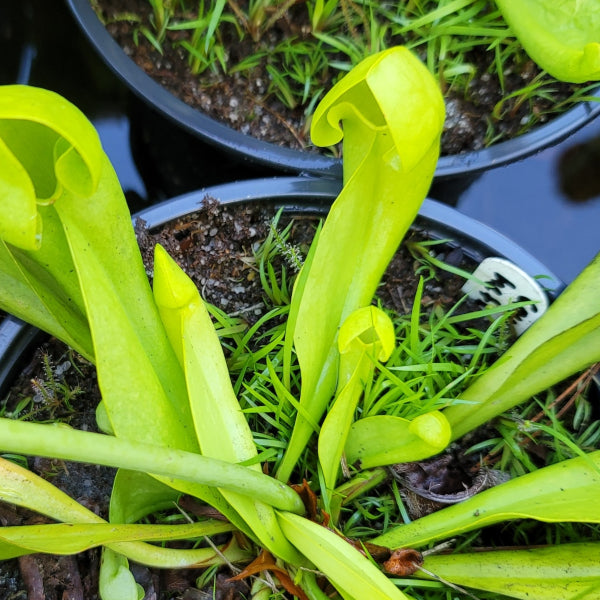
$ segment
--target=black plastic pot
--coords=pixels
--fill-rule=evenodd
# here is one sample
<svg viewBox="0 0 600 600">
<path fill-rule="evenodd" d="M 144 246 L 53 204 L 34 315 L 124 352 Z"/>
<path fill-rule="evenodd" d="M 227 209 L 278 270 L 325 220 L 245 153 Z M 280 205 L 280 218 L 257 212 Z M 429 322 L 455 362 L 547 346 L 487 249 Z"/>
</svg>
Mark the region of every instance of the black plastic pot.
<svg viewBox="0 0 600 600">
<path fill-rule="evenodd" d="M 336 180 L 321 178 L 295 177 L 279 177 L 266 179 L 257 179 L 220 185 L 201 190 L 168 200 L 137 213 L 134 218 L 142 218 L 151 229 L 174 219 L 199 209 L 207 195 L 225 204 L 253 202 L 266 202 L 278 206 L 285 206 L 289 212 L 318 214 L 325 215 L 329 207 L 339 193 L 340 185 Z M 489 256 L 496 256 L 508 259 L 532 276 L 543 275 L 545 286 L 551 299 L 555 298 L 564 287 L 563 283 L 542 264 L 524 250 L 496 231 L 446 205 L 427 199 L 424 203 L 415 224 L 417 228 L 427 231 L 432 237 L 440 239 L 451 239 L 456 245 L 460 245 L 468 256 L 478 262 Z M 0 323 L 0 399 L 4 396 L 16 375 L 32 355 L 33 351 L 46 336 L 35 328 L 9 316 Z"/>
<path fill-rule="evenodd" d="M 340 178 L 342 173 L 340 160 L 307 151 L 293 150 L 262 141 L 229 128 L 179 100 L 144 73 L 124 52 L 113 39 L 95 15 L 89 0 L 66 0 L 79 26 L 103 59 L 143 102 L 191 135 L 190 139 L 181 140 L 170 128 L 168 133 L 159 131 L 160 124 L 153 121 L 150 128 L 143 128 L 145 136 L 156 135 L 152 149 L 162 148 L 161 157 L 163 162 L 173 155 L 177 159 L 172 163 L 181 167 L 173 176 L 182 180 L 193 177 L 195 169 L 201 167 L 203 159 L 212 159 L 217 169 L 223 165 L 223 160 L 215 160 L 215 149 L 239 167 L 251 166 L 256 170 L 252 176 L 286 173 L 319 175 Z M 436 181 L 474 174 L 524 158 L 560 141 L 587 123 L 600 113 L 600 102 L 582 102 L 564 114 L 520 137 L 481 150 L 440 158 L 436 172 Z M 194 144 L 194 139 L 209 147 L 208 151 Z M 186 189 L 182 184 L 178 189 Z"/>
<path fill-rule="evenodd" d="M 32 354 L 34 348 L 47 338 L 47 335 L 31 325 L 24 323 L 11 315 L 0 317 L 0 399 L 4 398 L 14 379 L 21 371 Z"/>
<path fill-rule="evenodd" d="M 163 202 L 138 212 L 136 216 L 143 219 L 151 229 L 201 208 L 203 200 L 207 195 L 218 200 L 223 204 L 231 204 L 260 201 L 272 203 L 277 206 L 285 206 L 290 213 L 313 213 L 325 215 L 328 208 L 339 194 L 341 182 L 327 178 L 309 177 L 276 177 L 263 179 L 255 179 L 224 184 L 189 193 Z M 543 276 L 544 287 L 552 300 L 565 288 L 563 283 L 540 262 L 519 246 L 498 232 L 446 205 L 434 200 L 425 199 L 415 223 L 416 228 L 425 230 L 437 239 L 451 239 L 456 246 L 460 245 L 468 256 L 478 263 L 491 255 L 507 259 L 532 276 Z"/>
</svg>

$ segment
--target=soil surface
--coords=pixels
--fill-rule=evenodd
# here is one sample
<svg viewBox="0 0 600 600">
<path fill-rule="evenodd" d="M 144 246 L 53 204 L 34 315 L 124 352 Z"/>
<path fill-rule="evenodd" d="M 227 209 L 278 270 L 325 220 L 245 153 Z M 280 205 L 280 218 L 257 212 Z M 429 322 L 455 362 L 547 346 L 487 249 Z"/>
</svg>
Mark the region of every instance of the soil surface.
<svg viewBox="0 0 600 600">
<path fill-rule="evenodd" d="M 167 31 L 161 54 L 139 31 L 142 25 L 152 30 L 150 3 L 145 0 L 94 0 L 94 5 L 110 33 L 138 65 L 155 80 L 186 103 L 235 129 L 259 139 L 292 148 L 320 151 L 310 144 L 303 108 L 289 109 L 268 91 L 269 74 L 264 60 L 257 65 L 249 78 L 237 72 L 226 77 L 207 70 L 199 76 L 192 73 L 187 62 L 187 55 L 178 44 L 190 37 L 187 31 Z M 494 106 L 502 99 L 530 84 L 541 71 L 531 60 L 518 65 L 506 64 L 504 73 L 505 89 L 501 89 L 498 79 L 486 72 L 494 58 L 493 52 L 474 52 L 466 59 L 477 68 L 466 95 L 449 89 L 445 93 L 447 115 L 442 140 L 442 155 L 450 155 L 485 147 L 490 125 L 495 129 L 493 143 L 515 137 L 528 127 L 547 121 L 550 117 L 546 114 L 556 103 L 572 94 L 574 87 L 556 82 L 552 100 L 535 97 L 523 103 L 518 97 L 506 100 L 502 117 L 498 119 L 492 117 Z M 265 48 L 307 28 L 305 12 L 297 8 L 292 16 L 280 19 L 262 41 Z M 256 51 L 255 44 L 236 38 L 228 46 L 230 64 L 236 64 Z M 126 20 L 128 14 L 140 15 L 141 21 Z M 328 90 L 336 74 L 332 72 L 330 81 L 323 86 Z M 181 21 L 193 19 L 193 15 L 179 15 Z"/>
<path fill-rule="evenodd" d="M 267 310 L 252 252 L 268 233 L 274 211 L 273 207 L 222 206 L 207 196 L 203 210 L 155 231 L 149 231 L 141 221 L 136 224 L 136 231 L 148 273 L 151 279 L 153 246 L 160 242 L 197 284 L 205 299 L 229 313 L 237 314 L 250 324 Z M 96 431 L 95 410 L 100 398 L 94 366 L 54 339 L 50 339 L 38 350 L 0 406 L 6 416 L 36 421 L 63 421 L 78 429 Z M 100 551 L 96 549 L 69 558 L 38 554 L 0 562 L 0 600 L 97 600 Z M 30 457 L 28 467 L 101 516 L 106 517 L 114 470 L 102 467 Z M 194 587 L 198 571 L 191 569 L 182 571 L 154 570 L 135 565 L 134 573 L 147 591 L 146 600 L 168 598 L 186 600 L 205 597 Z M 418 280 L 415 274 L 415 260 L 404 245 L 390 264 L 380 296 L 385 304 L 399 312 L 410 311 Z M 461 277 L 450 275 L 427 285 L 423 298 L 424 307 L 455 302 L 460 295 Z M 318 221 L 317 217 L 295 217 L 289 241 L 305 255 Z M 3 526 L 49 521 L 27 510 L 0 504 L 0 522 Z M 225 573 L 219 578 L 217 599 L 239 598 L 248 591 L 244 582 L 229 582 Z M 474 265 L 460 250 L 448 248 L 439 257 L 467 269 L 473 269 Z M 414 229 L 406 239 L 423 239 L 427 234 Z M 282 227 L 289 218 L 285 214 L 280 222 Z"/>
</svg>

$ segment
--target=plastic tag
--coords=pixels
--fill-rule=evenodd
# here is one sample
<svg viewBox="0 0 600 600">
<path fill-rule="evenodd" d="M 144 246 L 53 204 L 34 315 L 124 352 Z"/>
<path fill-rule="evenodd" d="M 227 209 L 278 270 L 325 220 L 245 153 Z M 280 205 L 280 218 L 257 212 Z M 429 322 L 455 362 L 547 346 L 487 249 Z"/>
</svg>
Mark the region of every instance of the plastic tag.
<svg viewBox="0 0 600 600">
<path fill-rule="evenodd" d="M 530 276 L 510 261 L 496 257 L 491 257 L 484 259 L 473 273 L 474 278 L 486 284 L 486 286 L 473 280 L 467 280 L 461 290 L 470 297 L 486 306 L 495 305 L 501 306 L 511 303 L 525 301 L 533 301 L 531 305 L 518 309 L 514 319 L 515 332 L 520 335 L 547 310 L 549 304 L 547 296 L 539 284 Z"/>
</svg>

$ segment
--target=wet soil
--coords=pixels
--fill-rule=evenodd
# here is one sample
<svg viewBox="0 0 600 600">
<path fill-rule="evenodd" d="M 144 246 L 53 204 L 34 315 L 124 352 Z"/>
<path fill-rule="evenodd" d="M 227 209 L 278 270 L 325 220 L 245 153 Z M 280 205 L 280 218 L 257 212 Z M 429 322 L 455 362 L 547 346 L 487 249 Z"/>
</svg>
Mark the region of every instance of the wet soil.
<svg viewBox="0 0 600 600">
<path fill-rule="evenodd" d="M 205 197 L 204 210 L 174 222 L 170 228 L 162 228 L 156 232 L 148 230 L 143 222 L 136 223 L 136 231 L 149 276 L 152 277 L 153 249 L 155 244 L 160 243 L 195 282 L 206 300 L 229 313 L 246 314 L 253 321 L 265 310 L 265 301 L 252 252 L 267 235 L 275 210 L 267 205 L 258 208 L 250 205 L 220 206 L 214 198 Z M 380 298 L 386 306 L 400 313 L 410 312 L 419 277 L 415 273 L 418 263 L 404 244 L 390 263 L 378 292 Z M 460 288 L 464 280 L 457 276 L 442 274 L 437 282 L 428 282 L 422 302 L 430 305 L 434 300 L 444 305 L 454 302 L 460 295 Z M 288 244 L 296 246 L 305 256 L 319 219 L 317 215 L 293 215 L 293 225 Z M 459 249 L 447 247 L 439 252 L 442 260 L 451 253 L 450 260 L 455 266 L 462 265 L 467 270 L 475 268 L 473 262 Z M 407 235 L 406 242 L 413 242 L 425 238 L 428 234 L 417 227 Z M 292 216 L 284 213 L 279 225 L 282 229 Z"/>
<path fill-rule="evenodd" d="M 190 41 L 190 33 L 185 31 L 167 31 L 161 53 L 139 32 L 142 25 L 152 30 L 150 4 L 145 0 L 94 0 L 94 5 L 110 33 L 137 64 L 156 81 L 186 103 L 228 126 L 262 140 L 291 148 L 318 151 L 310 142 L 303 108 L 288 109 L 268 90 L 270 77 L 266 67 L 266 59 L 259 61 L 249 77 L 237 72 L 227 76 L 207 70 L 199 76 L 192 73 L 187 60 L 187 53 L 180 47 L 181 41 Z M 505 66 L 503 90 L 498 80 L 487 72 L 494 58 L 494 53 L 478 51 L 468 55 L 467 60 L 477 68 L 466 93 L 459 93 L 451 89 L 445 90 L 447 116 L 442 139 L 442 155 L 450 155 L 482 148 L 489 144 L 515 137 L 529 127 L 547 121 L 550 117 L 547 113 L 556 103 L 572 94 L 573 86 L 555 82 L 552 100 L 536 97 L 523 103 L 519 97 L 509 98 L 512 93 L 530 84 L 541 71 L 531 60 Z M 279 20 L 260 41 L 264 50 L 291 36 L 310 29 L 305 12 L 297 8 L 292 15 Z M 240 42 L 232 27 L 232 40 L 223 40 L 228 49 L 230 64 L 237 64 L 256 52 L 255 43 L 244 40 Z M 502 98 L 506 98 L 501 118 L 493 117 L 493 109 Z M 176 14 L 175 20 L 193 20 L 193 15 Z M 336 74 L 332 71 L 329 81 L 323 83 L 323 89 L 329 89 Z M 126 15 L 137 14 L 140 21 L 127 20 Z M 495 130 L 490 141 L 490 127 Z M 402 44 L 403 40 L 394 40 L 395 44 Z"/>
</svg>

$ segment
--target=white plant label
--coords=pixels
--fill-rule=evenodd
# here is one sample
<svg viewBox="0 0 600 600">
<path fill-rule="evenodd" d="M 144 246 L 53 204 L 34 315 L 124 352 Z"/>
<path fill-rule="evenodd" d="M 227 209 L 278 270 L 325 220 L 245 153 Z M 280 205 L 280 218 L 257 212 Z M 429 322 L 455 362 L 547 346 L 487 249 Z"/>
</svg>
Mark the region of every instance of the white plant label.
<svg viewBox="0 0 600 600">
<path fill-rule="evenodd" d="M 510 261 L 496 257 L 492 257 L 484 259 L 473 273 L 474 280 L 467 280 L 461 290 L 470 297 L 488 307 L 493 305 L 502 306 L 515 302 L 532 301 L 531 305 L 520 308 L 514 317 L 514 325 L 517 335 L 521 334 L 547 310 L 549 304 L 547 296 L 538 282 Z"/>
</svg>

